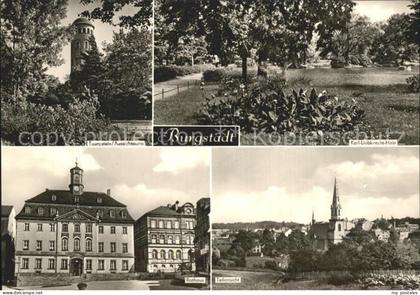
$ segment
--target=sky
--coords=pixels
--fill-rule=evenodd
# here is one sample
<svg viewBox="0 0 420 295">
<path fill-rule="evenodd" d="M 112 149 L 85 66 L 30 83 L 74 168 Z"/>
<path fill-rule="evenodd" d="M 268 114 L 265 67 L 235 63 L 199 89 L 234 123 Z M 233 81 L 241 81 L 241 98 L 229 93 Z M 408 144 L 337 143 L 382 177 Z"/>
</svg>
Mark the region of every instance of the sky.
<svg viewBox="0 0 420 295">
<path fill-rule="evenodd" d="M 113 35 L 113 32 L 118 32 L 120 28 L 119 26 L 114 26 L 109 24 L 103 23 L 99 20 L 91 20 L 92 24 L 95 26 L 94 33 L 99 50 L 102 51 L 103 46 L 103 42 L 111 43 Z M 67 11 L 67 16 L 62 20 L 62 25 L 70 25 L 78 18 L 80 13 L 86 10 L 90 11 L 94 8 L 99 6 L 99 4 L 82 5 L 79 0 L 69 0 Z M 47 70 L 47 73 L 55 76 L 60 79 L 61 82 L 65 81 L 70 73 L 70 42 L 63 47 L 61 55 L 64 61 L 62 65 L 58 67 L 52 67 Z M 118 21 L 119 15 L 133 15 L 135 12 L 134 7 L 126 6 L 120 11 L 116 13 L 114 17 L 114 21 Z"/>
<path fill-rule="evenodd" d="M 212 222 L 294 221 L 306 224 L 310 222 L 313 210 L 317 221 L 327 221 L 330 217 L 330 207 L 332 200 L 334 177 L 337 177 L 338 186 L 342 209 L 342 217 L 351 219 L 363 217 L 372 220 L 382 216 L 386 218 L 397 217 L 420 217 L 419 192 L 419 147 L 369 148 L 347 148 L 335 147 L 309 148 L 279 147 L 270 148 L 215 149 L 212 156 L 213 161 L 212 172 Z"/>
<path fill-rule="evenodd" d="M 1 180 L 2 205 L 13 205 L 17 214 L 22 208 L 25 201 L 48 189 L 56 189 L 67 190 L 70 179 L 69 169 L 74 168 L 76 157 L 79 165 L 84 171 L 84 191 L 106 192 L 107 188 L 111 189 L 111 194 L 116 200 L 125 204 L 133 218 L 137 219 L 147 212 L 159 206 L 165 206 L 178 200 L 182 204 L 186 202 L 196 203 L 201 197 L 209 197 L 210 185 L 210 150 L 199 148 L 134 148 L 130 147 L 114 148 L 53 147 L 19 148 L 2 147 Z"/>
<path fill-rule="evenodd" d="M 392 15 L 398 13 L 410 13 L 410 8 L 406 6 L 409 5 L 411 1 L 399 0 L 395 1 L 391 0 L 384 0 L 380 1 L 355 1 L 356 5 L 354 9 L 355 13 L 369 17 L 371 21 L 376 22 L 381 21 L 385 21 Z"/>
</svg>

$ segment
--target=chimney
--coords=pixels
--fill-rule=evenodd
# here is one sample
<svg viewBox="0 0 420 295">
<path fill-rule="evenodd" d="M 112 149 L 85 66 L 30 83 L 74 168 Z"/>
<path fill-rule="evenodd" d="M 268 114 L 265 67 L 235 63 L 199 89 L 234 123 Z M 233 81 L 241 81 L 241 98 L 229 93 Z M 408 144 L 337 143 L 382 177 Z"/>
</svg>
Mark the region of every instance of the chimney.
<svg viewBox="0 0 420 295">
<path fill-rule="evenodd" d="M 175 204 L 175 211 L 179 210 L 178 209 L 179 201 L 176 201 Z"/>
<path fill-rule="evenodd" d="M 107 189 L 107 195 L 110 196 L 111 196 L 111 189 Z"/>
</svg>

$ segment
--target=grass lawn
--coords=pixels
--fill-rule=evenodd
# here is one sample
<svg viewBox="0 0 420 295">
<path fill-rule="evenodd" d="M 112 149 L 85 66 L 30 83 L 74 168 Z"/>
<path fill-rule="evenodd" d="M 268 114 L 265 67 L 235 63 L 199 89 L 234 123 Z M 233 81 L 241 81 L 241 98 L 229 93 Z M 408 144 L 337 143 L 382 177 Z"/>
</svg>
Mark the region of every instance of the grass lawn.
<svg viewBox="0 0 420 295">
<path fill-rule="evenodd" d="M 414 145 L 420 144 L 419 127 L 419 95 L 415 93 L 408 93 L 405 80 L 419 72 L 419 67 L 413 67 L 412 71 L 400 71 L 395 68 L 370 68 L 328 69 L 323 68 L 288 70 L 287 79 L 290 85 L 284 92 L 289 93 L 292 88 L 297 89 L 301 88 L 308 89 L 314 88 L 319 92 L 325 90 L 330 94 L 337 96 L 341 101 L 356 99 L 361 107 L 365 112 L 365 121 L 370 137 L 384 139 L 386 133 L 390 132 L 390 139 L 399 139 L 399 144 Z M 163 101 L 156 101 L 154 107 L 155 124 L 168 124 L 172 125 L 181 124 L 198 125 L 197 118 L 203 99 L 201 89 L 195 88 Z M 262 134 L 258 138 L 251 134 L 241 133 L 241 145 L 287 144 L 280 138 L 276 138 L 266 134 Z M 207 95 L 216 90 L 214 86 L 208 86 Z M 305 144 L 301 140 L 298 144 Z"/>
<path fill-rule="evenodd" d="M 239 271 L 233 270 L 219 270 L 213 269 L 212 273 L 213 279 L 212 289 L 217 290 L 341 290 L 345 289 L 354 290 L 360 289 L 360 286 L 356 284 L 349 284 L 337 286 L 324 283 L 320 283 L 315 280 L 297 281 L 290 281 L 285 283 L 281 282 L 281 278 L 280 274 L 273 272 L 269 273 L 265 272 Z M 235 283 L 231 284 L 225 283 L 215 283 L 215 277 L 241 277 L 241 283 Z"/>
</svg>

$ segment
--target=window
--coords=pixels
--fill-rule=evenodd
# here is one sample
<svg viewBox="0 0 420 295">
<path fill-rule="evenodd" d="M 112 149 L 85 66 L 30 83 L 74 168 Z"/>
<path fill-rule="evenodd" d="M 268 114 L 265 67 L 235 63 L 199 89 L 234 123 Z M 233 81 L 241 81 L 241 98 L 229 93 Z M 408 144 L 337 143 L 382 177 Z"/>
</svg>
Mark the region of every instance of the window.
<svg viewBox="0 0 420 295">
<path fill-rule="evenodd" d="M 29 240 L 23 240 L 23 250 L 29 250 Z"/>
<path fill-rule="evenodd" d="M 164 244 L 165 243 L 164 239 L 164 235 L 160 235 L 159 238 L 159 242 L 160 244 Z"/>
<path fill-rule="evenodd" d="M 62 232 L 68 232 L 68 224 L 62 224 Z"/>
<path fill-rule="evenodd" d="M 115 234 L 116 233 L 116 229 L 115 226 L 111 226 L 110 231 L 111 234 Z"/>
<path fill-rule="evenodd" d="M 50 215 L 55 216 L 57 213 L 57 209 L 55 208 L 50 208 Z"/>
<path fill-rule="evenodd" d="M 68 240 L 67 238 L 63 238 L 62 241 L 62 251 L 68 251 Z"/>
<path fill-rule="evenodd" d="M 338 231 L 341 231 L 341 224 L 338 224 Z"/>
<path fill-rule="evenodd" d="M 166 228 L 171 229 L 172 227 L 172 222 L 171 221 L 167 221 L 166 226 Z"/>
<path fill-rule="evenodd" d="M 90 259 L 86 259 L 86 270 L 92 270 L 92 260 Z"/>
<path fill-rule="evenodd" d="M 92 233 L 92 224 L 86 224 L 86 232 L 88 233 Z"/>
<path fill-rule="evenodd" d="M 50 226 L 50 230 L 51 232 L 55 232 L 55 228 L 56 228 L 54 223 L 51 223 Z"/>
<path fill-rule="evenodd" d="M 122 246 L 122 251 L 123 253 L 127 253 L 128 251 L 128 244 L 127 243 L 123 243 Z"/>
<path fill-rule="evenodd" d="M 25 223 L 24 226 L 24 231 L 29 231 L 30 230 L 29 223 Z"/>
<path fill-rule="evenodd" d="M 179 229 L 179 221 L 175 221 L 174 223 L 174 227 L 175 229 Z"/>
<path fill-rule="evenodd" d="M 55 269 L 55 259 L 48 259 L 48 269 Z"/>
<path fill-rule="evenodd" d="M 36 243 L 36 250 L 41 251 L 42 249 L 42 240 L 37 240 Z"/>
<path fill-rule="evenodd" d="M 31 207 L 27 206 L 25 206 L 25 212 L 26 214 L 30 214 L 31 212 Z"/>
<path fill-rule="evenodd" d="M 121 211 L 120 214 L 122 218 L 126 218 L 127 216 L 126 212 L 125 211 Z"/>
<path fill-rule="evenodd" d="M 22 269 L 28 269 L 29 267 L 29 258 L 23 258 L 22 261 Z"/>
<path fill-rule="evenodd" d="M 104 270 L 104 260 L 98 260 L 98 270 Z"/>
<path fill-rule="evenodd" d="M 74 241 L 74 251 L 80 251 L 80 241 L 77 237 Z"/>
<path fill-rule="evenodd" d="M 37 224 L 37 231 L 42 231 L 43 229 L 43 224 Z"/>
<path fill-rule="evenodd" d="M 102 203 L 102 198 L 100 197 L 98 197 L 96 201 L 97 201 L 98 204 Z"/>
<path fill-rule="evenodd" d="M 76 233 L 80 232 L 80 224 L 74 224 L 74 232 L 78 232 Z"/>
<path fill-rule="evenodd" d="M 169 250 L 168 253 L 168 258 L 169 260 L 173 260 L 174 259 L 174 255 L 173 250 Z"/>
<path fill-rule="evenodd" d="M 154 259 L 158 259 L 158 251 L 157 250 L 153 250 L 152 253 L 152 258 Z"/>
<path fill-rule="evenodd" d="M 102 217 L 103 217 L 103 210 L 97 210 L 97 216 Z"/>
<path fill-rule="evenodd" d="M 116 269 L 116 260 L 110 260 L 110 269 L 111 271 L 115 271 Z"/>
<path fill-rule="evenodd" d="M 167 243 L 170 244 L 174 243 L 173 242 L 173 238 L 170 234 L 167 239 Z"/>
<path fill-rule="evenodd" d="M 37 209 L 38 215 L 43 215 L 44 213 L 44 209 L 41 207 L 40 207 Z"/>
<path fill-rule="evenodd" d="M 102 234 L 104 233 L 104 227 L 103 226 L 99 226 L 98 231 L 101 235 Z"/>
<path fill-rule="evenodd" d="M 151 220 L 150 225 L 151 228 L 156 228 L 156 221 L 155 220 Z"/>
<path fill-rule="evenodd" d="M 98 252 L 104 252 L 104 243 L 103 242 L 99 242 L 98 245 Z"/>
<path fill-rule="evenodd" d="M 190 236 L 189 239 L 190 237 L 190 244 L 194 244 L 194 236 Z"/>
<path fill-rule="evenodd" d="M 122 269 L 123 271 L 127 271 L 128 269 L 128 260 L 123 260 L 122 263 Z"/>
<path fill-rule="evenodd" d="M 78 203 L 79 201 L 79 196 L 75 196 L 74 199 L 74 203 Z"/>
<path fill-rule="evenodd" d="M 113 218 L 115 217 L 115 211 L 114 210 L 110 210 L 109 212 L 109 216 Z"/>
<path fill-rule="evenodd" d="M 90 239 L 86 239 L 86 251 L 92 251 L 92 240 Z"/>
<path fill-rule="evenodd" d="M 180 236 L 175 236 L 175 244 L 180 244 Z"/>
<path fill-rule="evenodd" d="M 166 255 L 165 250 L 161 250 L 160 253 L 160 258 L 162 259 L 166 259 Z"/>
<path fill-rule="evenodd" d="M 182 251 L 178 250 L 176 252 L 176 259 L 181 259 L 181 252 Z"/>
<path fill-rule="evenodd" d="M 51 251 L 55 251 L 55 241 L 49 241 L 49 250 Z"/>
<path fill-rule="evenodd" d="M 85 49 L 89 49 L 89 42 L 85 41 Z"/>
<path fill-rule="evenodd" d="M 127 234 L 127 227 L 124 226 L 122 229 L 123 230 L 123 234 Z"/>
<path fill-rule="evenodd" d="M 66 259 L 61 259 L 61 269 L 65 270 L 68 269 L 68 260 Z"/>
<path fill-rule="evenodd" d="M 42 259 L 40 258 L 36 258 L 35 261 L 35 269 L 39 269 L 38 270 L 42 268 Z"/>
<path fill-rule="evenodd" d="M 161 219 L 158 224 L 158 228 L 164 228 L 164 223 Z"/>
<path fill-rule="evenodd" d="M 152 244 L 156 243 L 157 237 L 156 235 L 152 235 L 151 238 L 151 243 L 154 243 Z"/>
<path fill-rule="evenodd" d="M 56 199 L 56 195 L 53 194 L 51 198 L 52 201 L 56 201 L 57 197 Z"/>
<path fill-rule="evenodd" d="M 111 253 L 117 252 L 116 251 L 116 243 L 115 242 L 111 242 L 110 245 L 110 247 L 111 251 L 110 249 Z"/>
</svg>

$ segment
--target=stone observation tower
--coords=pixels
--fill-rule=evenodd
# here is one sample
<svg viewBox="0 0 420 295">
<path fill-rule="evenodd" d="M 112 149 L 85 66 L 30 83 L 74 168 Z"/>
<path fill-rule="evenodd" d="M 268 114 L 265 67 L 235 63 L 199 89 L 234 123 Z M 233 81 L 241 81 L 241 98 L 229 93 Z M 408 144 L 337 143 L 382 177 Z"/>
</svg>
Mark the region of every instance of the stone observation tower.
<svg viewBox="0 0 420 295">
<path fill-rule="evenodd" d="M 94 25 L 86 18 L 82 17 L 77 19 L 73 22 L 73 26 L 76 32 L 73 39 L 71 43 L 71 72 L 78 71 L 82 63 L 82 53 L 87 51 L 90 49 L 90 45 L 89 41 L 91 37 L 94 33 Z"/>
</svg>

